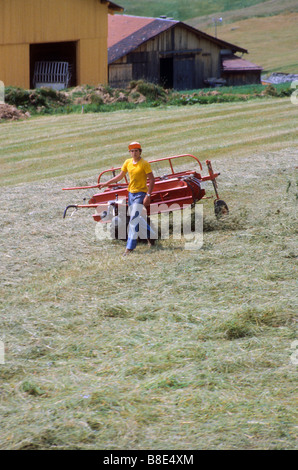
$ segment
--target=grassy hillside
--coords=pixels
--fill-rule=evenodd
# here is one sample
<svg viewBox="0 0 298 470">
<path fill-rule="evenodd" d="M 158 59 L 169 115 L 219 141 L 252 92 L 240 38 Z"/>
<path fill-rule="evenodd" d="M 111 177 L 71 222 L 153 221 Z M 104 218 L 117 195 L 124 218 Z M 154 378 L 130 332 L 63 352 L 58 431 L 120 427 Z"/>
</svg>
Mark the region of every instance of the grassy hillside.
<svg viewBox="0 0 298 470">
<path fill-rule="evenodd" d="M 0 175 L 1 247 L 1 316 L 0 337 L 5 343 L 5 364 L 0 364 L 1 392 L 1 449 L 293 449 L 297 446 L 295 387 L 296 362 L 294 318 L 297 307 L 295 299 L 295 270 L 297 255 L 295 212 L 298 198 L 295 172 L 298 166 L 297 109 L 288 98 L 202 106 L 141 109 L 110 113 L 39 117 L 25 121 L 1 123 Z M 219 191 L 230 207 L 230 216 L 220 221 L 215 221 L 211 199 L 204 202 L 204 246 L 198 251 L 184 250 L 184 240 L 162 240 L 152 249 L 139 245 L 133 256 L 121 258 L 125 246 L 120 242 L 97 240 L 91 211 L 82 211 L 62 220 L 63 209 L 69 203 L 81 201 L 91 193 L 62 192 L 65 185 L 93 183 L 101 169 L 122 163 L 127 154 L 127 144 L 134 139 L 142 141 L 145 157 L 150 158 L 190 152 L 204 159 L 211 158 L 215 170 L 220 171 Z"/>
<path fill-rule="evenodd" d="M 187 19 L 210 14 L 220 11 L 227 11 L 247 7 L 261 3 L 260 0 L 192 0 L 191 2 L 188 0 L 150 0 L 150 3 L 146 0 L 123 0 L 121 4 L 125 9 L 124 14 L 143 16 L 149 16 L 157 17 L 161 15 L 166 15 L 175 19 L 182 21 Z"/>
<path fill-rule="evenodd" d="M 250 18 L 245 20 L 230 22 L 232 20 L 225 21 L 225 17 L 223 14 L 223 21 L 222 25 L 217 27 L 217 35 L 219 38 L 246 48 L 250 53 L 244 57 L 249 60 L 260 65 L 264 68 L 264 72 L 273 72 L 298 73 L 298 65 L 295 47 L 293 47 L 297 39 L 297 29 L 298 13 L 291 13 L 287 14 L 280 14 L 275 16 Z M 203 30 L 208 33 L 214 35 L 214 26 L 209 23 L 202 23 L 192 20 L 191 23 L 196 27 Z"/>
<path fill-rule="evenodd" d="M 285 0 L 281 3 L 280 0 L 270 0 L 262 2 L 258 2 L 249 6 L 246 2 L 242 2 L 242 7 L 229 10 L 219 10 L 210 14 L 201 14 L 197 17 L 193 16 L 186 21 L 193 26 L 203 30 L 207 27 L 214 27 L 213 19 L 216 18 L 222 17 L 224 21 L 224 24 L 227 24 L 251 18 L 259 18 L 272 17 L 276 15 L 293 13 L 298 12 L 298 5 L 296 0 Z"/>
</svg>

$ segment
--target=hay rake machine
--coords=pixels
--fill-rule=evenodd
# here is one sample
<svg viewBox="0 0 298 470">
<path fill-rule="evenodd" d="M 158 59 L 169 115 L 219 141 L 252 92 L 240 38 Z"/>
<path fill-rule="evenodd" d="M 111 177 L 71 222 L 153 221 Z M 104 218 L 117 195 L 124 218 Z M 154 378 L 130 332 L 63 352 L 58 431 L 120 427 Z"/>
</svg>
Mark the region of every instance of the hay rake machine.
<svg viewBox="0 0 298 470">
<path fill-rule="evenodd" d="M 219 196 L 216 178 L 221 174 L 214 172 L 210 160 L 206 160 L 207 174 L 202 176 L 203 167 L 199 159 L 193 155 L 183 154 L 149 161 L 155 178 L 155 183 L 151 198 L 151 204 L 146 209 L 148 219 L 152 215 L 193 207 L 199 201 L 212 198 L 214 202 L 215 217 L 220 217 L 229 213 L 228 206 Z M 94 209 L 93 218 L 97 223 L 110 223 L 114 234 L 114 238 L 124 238 L 118 236 L 120 224 L 125 225 L 125 233 L 129 221 L 128 212 L 128 180 L 126 175 L 124 182 L 111 184 L 103 191 L 93 195 L 87 204 L 71 204 L 66 207 L 62 218 L 65 218 L 69 209 Z M 63 188 L 63 190 L 86 190 L 98 188 L 100 183 L 107 177 L 111 178 L 121 171 L 121 167 L 107 169 L 101 172 L 96 185 Z M 214 194 L 208 196 L 204 187 L 206 182 L 212 182 Z M 178 168 L 174 169 L 175 163 L 179 163 Z M 158 171 L 154 171 L 157 166 Z M 155 175 L 161 173 L 159 177 Z"/>
</svg>

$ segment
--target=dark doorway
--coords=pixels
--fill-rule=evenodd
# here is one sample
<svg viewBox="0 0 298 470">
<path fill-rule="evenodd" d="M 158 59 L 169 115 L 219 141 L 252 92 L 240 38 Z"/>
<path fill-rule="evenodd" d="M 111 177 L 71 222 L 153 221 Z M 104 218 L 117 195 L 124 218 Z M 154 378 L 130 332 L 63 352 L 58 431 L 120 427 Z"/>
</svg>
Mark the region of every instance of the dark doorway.
<svg viewBox="0 0 298 470">
<path fill-rule="evenodd" d="M 175 89 L 179 90 L 194 89 L 196 81 L 195 80 L 195 63 L 193 57 L 182 58 L 184 57 L 180 57 L 176 59 L 174 65 L 175 69 L 174 78 L 174 85 Z"/>
<path fill-rule="evenodd" d="M 169 89 L 173 88 L 173 59 L 172 57 L 170 58 L 161 58 L 160 61 L 160 83 L 164 88 L 168 88 Z"/>
<path fill-rule="evenodd" d="M 76 62 L 77 42 L 61 42 L 59 43 L 55 43 L 33 44 L 30 45 L 30 87 L 33 88 L 33 78 L 34 72 L 35 62 L 42 61 L 55 61 L 68 62 L 70 67 L 71 72 L 71 76 L 69 86 L 71 87 L 76 86 L 77 82 L 76 73 Z"/>
</svg>

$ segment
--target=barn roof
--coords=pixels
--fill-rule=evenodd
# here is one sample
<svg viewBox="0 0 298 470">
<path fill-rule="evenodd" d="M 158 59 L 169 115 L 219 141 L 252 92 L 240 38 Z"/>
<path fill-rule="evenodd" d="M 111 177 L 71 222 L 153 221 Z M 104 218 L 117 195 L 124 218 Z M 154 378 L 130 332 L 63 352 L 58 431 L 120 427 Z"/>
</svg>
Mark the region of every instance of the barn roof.
<svg viewBox="0 0 298 470">
<path fill-rule="evenodd" d="M 222 58 L 222 68 L 223 72 L 245 71 L 249 71 L 262 70 L 262 67 L 259 66 L 242 58 L 235 55 L 230 55 Z"/>
<path fill-rule="evenodd" d="M 114 15 L 108 18 L 108 62 L 111 63 L 126 55 L 134 50 L 143 43 L 172 27 L 178 23 L 177 21 L 162 19 L 130 16 L 126 15 Z"/>
<path fill-rule="evenodd" d="M 108 32 L 108 46 L 109 48 L 113 46 L 119 42 L 131 36 L 144 27 L 147 26 L 154 21 L 154 18 L 142 17 L 136 17 L 124 15 L 113 15 L 108 18 L 108 23 L 109 27 Z"/>
<path fill-rule="evenodd" d="M 145 42 L 163 32 L 174 27 L 178 24 L 198 35 L 208 40 L 217 44 L 224 49 L 230 49 L 233 53 L 238 52 L 247 53 L 247 50 L 235 45 L 211 36 L 184 23 L 170 19 L 158 18 L 141 17 L 125 15 L 114 15 L 108 17 L 108 63 L 110 64 L 131 52 Z"/>
</svg>

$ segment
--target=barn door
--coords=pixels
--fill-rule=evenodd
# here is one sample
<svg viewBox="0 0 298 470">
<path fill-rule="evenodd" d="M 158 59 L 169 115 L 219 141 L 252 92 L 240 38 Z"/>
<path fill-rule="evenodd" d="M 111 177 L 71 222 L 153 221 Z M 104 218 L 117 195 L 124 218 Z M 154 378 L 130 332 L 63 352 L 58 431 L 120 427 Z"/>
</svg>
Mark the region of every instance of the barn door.
<svg viewBox="0 0 298 470">
<path fill-rule="evenodd" d="M 174 59 L 174 82 L 173 87 L 178 90 L 193 89 L 195 88 L 195 61 L 194 57 L 190 57 L 184 58 L 179 57 Z"/>
<path fill-rule="evenodd" d="M 159 81 L 161 85 L 165 88 L 173 88 L 173 57 L 169 57 L 171 58 L 161 58 L 160 61 L 160 79 Z"/>
</svg>

